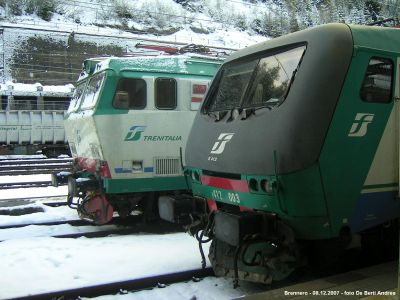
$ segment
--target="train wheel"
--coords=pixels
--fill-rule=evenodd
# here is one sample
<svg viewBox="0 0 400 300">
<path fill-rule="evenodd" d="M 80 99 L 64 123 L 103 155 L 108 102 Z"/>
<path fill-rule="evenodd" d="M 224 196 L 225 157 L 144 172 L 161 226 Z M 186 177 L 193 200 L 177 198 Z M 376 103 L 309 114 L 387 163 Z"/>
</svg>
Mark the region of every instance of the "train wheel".
<svg viewBox="0 0 400 300">
<path fill-rule="evenodd" d="M 300 253 L 292 231 L 289 227 L 279 221 L 278 228 L 279 239 L 275 241 L 268 241 L 257 239 L 243 241 L 240 245 L 235 247 L 216 239 L 214 239 L 210 247 L 209 258 L 212 264 L 214 271 L 217 276 L 225 276 L 235 278 L 235 283 L 239 279 L 243 280 L 268 284 L 274 281 L 279 281 L 289 277 L 295 270 L 303 266 L 305 262 Z"/>
</svg>

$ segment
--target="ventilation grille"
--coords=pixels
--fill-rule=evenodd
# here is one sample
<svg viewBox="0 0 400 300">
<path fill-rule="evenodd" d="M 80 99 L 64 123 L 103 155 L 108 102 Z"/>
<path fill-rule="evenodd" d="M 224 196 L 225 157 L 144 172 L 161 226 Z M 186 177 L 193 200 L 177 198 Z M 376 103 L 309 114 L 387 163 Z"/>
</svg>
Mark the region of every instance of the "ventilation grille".
<svg viewBox="0 0 400 300">
<path fill-rule="evenodd" d="M 159 157 L 155 158 L 155 175 L 179 175 L 181 174 L 181 170 L 180 161 L 179 157 Z"/>
</svg>

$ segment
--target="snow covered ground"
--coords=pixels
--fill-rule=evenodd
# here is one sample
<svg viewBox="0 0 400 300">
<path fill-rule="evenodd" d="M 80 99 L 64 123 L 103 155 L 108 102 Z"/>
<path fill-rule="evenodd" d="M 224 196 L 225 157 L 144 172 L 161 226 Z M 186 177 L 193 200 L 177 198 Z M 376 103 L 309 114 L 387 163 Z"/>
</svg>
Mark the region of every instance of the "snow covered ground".
<svg viewBox="0 0 400 300">
<path fill-rule="evenodd" d="M 0 240 L 8 239 L 0 243 L 0 268 L 2 275 L 0 279 L 0 299 L 16 298 L 28 295 L 101 284 L 115 281 L 126 280 L 199 268 L 201 264 L 197 241 L 185 233 L 177 233 L 158 235 L 145 233 L 125 236 L 112 236 L 101 238 L 82 238 L 72 239 L 68 238 L 60 239 L 48 237 L 49 234 L 70 232 L 72 229 L 66 225 L 46 227 L 33 225 L 15 229 L 0 230 Z M 95 299 L 192 299 L 233 299 L 255 291 L 252 285 L 245 285 L 237 289 L 233 289 L 231 280 L 209 277 L 199 282 L 192 282 L 175 284 L 165 288 L 161 288 L 122 295 L 107 295 Z M 77 218 L 76 212 L 66 207 L 48 207 L 39 202 L 33 202 L 24 205 L 40 207 L 45 211 L 19 216 L 10 216 L 0 215 L 0 225 L 63 220 Z M 49 195 L 56 194 L 61 195 L 66 193 L 64 186 L 59 188 L 36 188 L 0 191 L 0 199 L 18 198 L 22 196 L 42 196 L 45 192 Z M 40 175 L 36 179 L 42 179 L 46 175 Z M 205 245 L 205 253 L 208 253 L 208 245 Z"/>
</svg>

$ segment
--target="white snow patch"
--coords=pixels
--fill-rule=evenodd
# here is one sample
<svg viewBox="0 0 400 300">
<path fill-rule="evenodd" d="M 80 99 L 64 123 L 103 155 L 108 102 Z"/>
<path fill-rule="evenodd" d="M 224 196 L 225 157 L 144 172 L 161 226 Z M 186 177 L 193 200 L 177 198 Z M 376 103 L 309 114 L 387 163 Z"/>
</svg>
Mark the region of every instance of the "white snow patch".
<svg viewBox="0 0 400 300">
<path fill-rule="evenodd" d="M 0 295 L 1 299 L 73 288 L 144 277 L 199 268 L 201 260 L 198 250 L 197 241 L 185 233 L 176 233 L 161 235 L 136 235 L 89 239 L 85 238 L 73 239 L 59 239 L 47 237 L 8 240 L 0 243 L 0 268 L 5 276 L 0 276 Z M 208 252 L 207 245 L 204 250 Z"/>
</svg>

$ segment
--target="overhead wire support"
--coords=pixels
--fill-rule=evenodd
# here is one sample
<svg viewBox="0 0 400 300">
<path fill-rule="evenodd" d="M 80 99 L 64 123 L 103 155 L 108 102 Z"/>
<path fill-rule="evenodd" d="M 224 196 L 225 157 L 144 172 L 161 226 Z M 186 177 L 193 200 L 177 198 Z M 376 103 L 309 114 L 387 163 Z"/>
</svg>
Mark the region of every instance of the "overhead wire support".
<svg viewBox="0 0 400 300">
<path fill-rule="evenodd" d="M 5 50 L 4 33 L 4 29 L 2 28 L 0 28 L 0 57 L 1 55 L 0 64 L 1 62 L 0 69 L 0 79 L 4 84 L 5 82 Z"/>
</svg>

